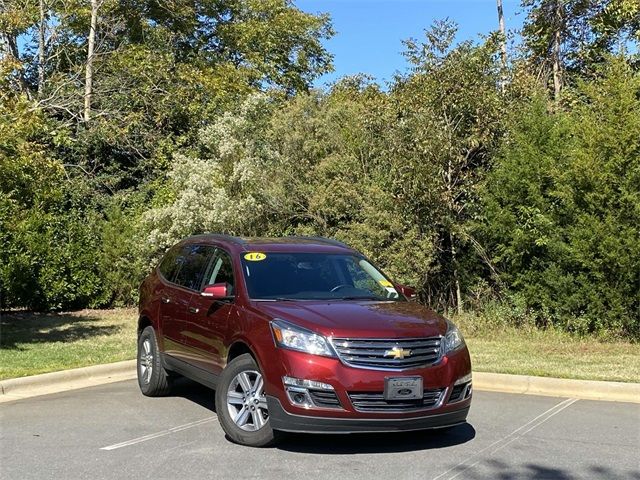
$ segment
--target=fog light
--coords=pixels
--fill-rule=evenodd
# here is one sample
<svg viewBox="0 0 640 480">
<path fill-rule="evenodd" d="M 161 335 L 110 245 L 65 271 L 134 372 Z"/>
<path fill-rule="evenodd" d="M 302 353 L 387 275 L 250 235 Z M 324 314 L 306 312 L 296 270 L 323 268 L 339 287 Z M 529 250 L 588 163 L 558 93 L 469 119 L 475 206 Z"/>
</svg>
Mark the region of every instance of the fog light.
<svg viewBox="0 0 640 480">
<path fill-rule="evenodd" d="M 293 386 L 286 386 L 285 389 L 288 398 L 292 405 L 305 408 L 309 408 L 313 407 L 313 403 L 307 389 Z"/>
<path fill-rule="evenodd" d="M 294 378 L 296 377 L 283 376 L 282 379 L 288 398 L 292 405 L 305 408 L 311 408 L 316 406 L 309 392 L 309 389 L 316 391 L 327 391 L 334 392 L 334 388 L 332 385 L 322 382 L 313 380 Z"/>
</svg>

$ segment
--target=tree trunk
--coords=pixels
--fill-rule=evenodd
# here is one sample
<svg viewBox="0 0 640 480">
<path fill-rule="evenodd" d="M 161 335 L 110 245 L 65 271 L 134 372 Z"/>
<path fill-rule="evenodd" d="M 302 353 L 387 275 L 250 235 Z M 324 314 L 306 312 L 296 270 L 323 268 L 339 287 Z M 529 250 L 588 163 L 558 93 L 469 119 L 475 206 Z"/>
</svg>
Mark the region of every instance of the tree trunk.
<svg viewBox="0 0 640 480">
<path fill-rule="evenodd" d="M 38 86 L 37 84 L 38 92 L 38 96 L 41 97 L 43 93 L 45 77 L 45 41 L 46 19 L 45 17 L 46 11 L 44 0 L 39 0 L 40 14 L 39 31 L 38 54 Z"/>
<path fill-rule="evenodd" d="M 454 238 L 453 234 L 450 231 L 449 235 L 452 260 L 454 283 L 455 283 L 456 305 L 457 313 L 460 314 L 463 312 L 463 306 L 461 293 L 461 289 L 458 272 L 457 259 L 457 252 L 455 247 Z"/>
<path fill-rule="evenodd" d="M 502 69 L 500 81 L 500 89 L 503 93 L 505 91 L 506 83 L 507 59 L 506 29 L 505 28 L 504 16 L 502 0 L 497 0 L 497 6 L 499 25 L 499 29 L 501 36 L 500 42 L 501 46 L 501 63 Z"/>
<path fill-rule="evenodd" d="M 2 59 L 10 59 L 12 58 L 18 60 L 17 43 L 16 45 L 15 37 L 11 36 L 8 32 L 4 31 L 0 31 L 0 50 L 2 53 Z"/>
<path fill-rule="evenodd" d="M 95 41 L 97 22 L 98 4 L 98 0 L 91 0 L 91 15 L 90 28 L 88 40 L 88 47 L 86 67 L 85 78 L 84 109 L 84 121 L 89 122 L 91 114 L 91 104 L 93 81 L 93 66 Z"/>
<path fill-rule="evenodd" d="M 4 30 L 0 30 L 0 60 L 8 59 L 20 64 L 20 59 L 17 45 L 16 36 L 11 32 Z M 33 98 L 29 87 L 25 79 L 22 69 L 18 69 L 16 77 L 18 90 L 26 95 L 29 100 Z M 8 9 L 7 8 L 4 0 L 0 0 L 0 13 L 6 13 Z"/>
<path fill-rule="evenodd" d="M 562 0 L 556 0 L 555 7 L 555 11 L 553 43 L 552 59 L 553 65 L 554 98 L 556 102 L 559 101 L 562 88 L 562 75 L 561 52 L 563 21 L 563 17 Z"/>
<path fill-rule="evenodd" d="M 499 30 L 502 36 L 501 41 L 501 60 L 503 69 L 506 69 L 507 65 L 507 52 L 506 33 L 502 0 L 497 0 L 497 6 L 499 25 Z"/>
</svg>

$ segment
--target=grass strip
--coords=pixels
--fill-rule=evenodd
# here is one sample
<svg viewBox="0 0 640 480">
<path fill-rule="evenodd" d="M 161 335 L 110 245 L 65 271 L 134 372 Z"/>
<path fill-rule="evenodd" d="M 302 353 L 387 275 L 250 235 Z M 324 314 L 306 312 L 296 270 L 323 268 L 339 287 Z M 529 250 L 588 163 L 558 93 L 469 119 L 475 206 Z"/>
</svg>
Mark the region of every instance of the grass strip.
<svg viewBox="0 0 640 480">
<path fill-rule="evenodd" d="M 43 314 L 20 312 L 3 313 L 0 319 L 0 379 L 13 378 L 73 368 L 109 363 L 135 358 L 136 340 L 136 309 L 126 309 L 96 310 L 84 310 L 76 312 Z"/>
<path fill-rule="evenodd" d="M 479 322 L 477 317 L 462 317 L 454 318 L 465 335 L 475 371 L 606 381 L 640 382 L 640 344 L 620 340 L 606 341 L 591 337 L 579 337 L 555 330 L 541 330 L 530 327 L 516 328 L 495 323 L 490 325 Z M 73 368 L 113 362 L 135 358 L 137 310 L 129 308 L 106 310 L 84 310 L 76 312 L 40 314 L 21 312 L 5 313 L 0 318 L 0 379 L 13 378 Z"/>
</svg>

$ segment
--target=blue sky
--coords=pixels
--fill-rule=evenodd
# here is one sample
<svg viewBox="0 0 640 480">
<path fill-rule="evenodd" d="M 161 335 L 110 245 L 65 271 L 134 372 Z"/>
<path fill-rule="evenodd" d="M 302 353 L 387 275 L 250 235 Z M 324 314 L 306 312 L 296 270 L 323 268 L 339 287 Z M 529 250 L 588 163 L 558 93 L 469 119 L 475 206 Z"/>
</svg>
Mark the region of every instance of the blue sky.
<svg viewBox="0 0 640 480">
<path fill-rule="evenodd" d="M 404 71 L 407 65 L 402 53 L 403 49 L 402 40 L 411 37 L 421 39 L 425 28 L 429 27 L 435 20 L 449 18 L 459 25 L 458 40 L 475 39 L 498 28 L 496 0 L 295 0 L 295 4 L 302 10 L 313 13 L 325 12 L 331 15 L 336 35 L 326 43 L 326 47 L 334 56 L 335 71 L 316 80 L 316 86 L 322 86 L 342 76 L 360 73 L 367 73 L 373 76 L 382 84 L 391 79 L 396 71 Z M 519 6 L 520 0 L 503 0 L 506 26 L 508 30 L 516 30 L 521 27 L 524 17 Z"/>
</svg>

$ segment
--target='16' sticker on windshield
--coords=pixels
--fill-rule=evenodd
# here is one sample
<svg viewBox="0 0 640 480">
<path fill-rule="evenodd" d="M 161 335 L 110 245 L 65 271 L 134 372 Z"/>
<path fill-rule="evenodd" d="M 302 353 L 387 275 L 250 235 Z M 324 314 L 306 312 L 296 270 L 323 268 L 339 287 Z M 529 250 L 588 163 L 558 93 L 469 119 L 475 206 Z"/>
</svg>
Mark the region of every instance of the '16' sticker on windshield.
<svg viewBox="0 0 640 480">
<path fill-rule="evenodd" d="M 252 261 L 260 261 L 264 260 L 267 256 L 263 253 L 259 252 L 249 252 L 251 253 L 246 253 L 244 256 L 245 260 Z"/>
</svg>

